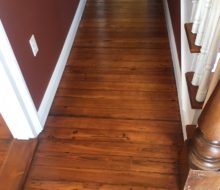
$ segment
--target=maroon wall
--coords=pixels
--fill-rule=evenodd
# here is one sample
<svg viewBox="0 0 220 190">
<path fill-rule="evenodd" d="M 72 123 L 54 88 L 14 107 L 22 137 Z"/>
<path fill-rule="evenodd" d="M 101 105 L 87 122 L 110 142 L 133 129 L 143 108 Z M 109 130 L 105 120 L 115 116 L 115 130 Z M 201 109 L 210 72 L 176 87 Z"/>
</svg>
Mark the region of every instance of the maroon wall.
<svg viewBox="0 0 220 190">
<path fill-rule="evenodd" d="M 0 16 L 14 51 L 32 97 L 36 107 L 38 108 L 45 92 L 47 86 L 56 64 L 72 21 L 79 2 L 79 0 L 8 0 L 0 0 Z M 29 45 L 29 40 L 32 34 L 34 34 L 39 48 L 38 57 L 34 57 Z"/>
<path fill-rule="evenodd" d="M 170 11 L 172 22 L 173 27 L 174 31 L 175 38 L 176 42 L 177 48 L 179 59 L 180 61 L 181 53 L 181 40 L 180 23 L 181 19 L 180 10 L 180 0 L 168 0 L 168 3 Z"/>
</svg>

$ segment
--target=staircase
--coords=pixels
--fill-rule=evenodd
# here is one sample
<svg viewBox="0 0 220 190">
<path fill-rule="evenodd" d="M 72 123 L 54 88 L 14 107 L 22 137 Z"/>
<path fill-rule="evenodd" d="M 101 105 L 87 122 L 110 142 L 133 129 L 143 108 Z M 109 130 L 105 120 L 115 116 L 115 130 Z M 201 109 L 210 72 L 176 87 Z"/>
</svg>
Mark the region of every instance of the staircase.
<svg viewBox="0 0 220 190">
<path fill-rule="evenodd" d="M 181 75 L 183 84 L 183 90 L 189 96 L 181 103 L 189 101 L 190 107 L 187 114 L 192 116 L 188 117 L 186 129 L 187 133 L 187 137 L 180 161 L 180 166 L 182 185 L 181 189 L 188 190 L 196 190 L 219 189 L 220 185 L 220 173 L 218 172 L 220 168 L 220 121 L 219 117 L 220 109 L 220 84 L 219 80 L 220 76 L 220 61 L 219 57 L 220 31 L 220 1 L 216 0 L 193 0 L 191 5 L 187 5 L 188 1 L 181 4 L 183 5 L 182 21 L 182 25 L 185 30 L 182 35 L 182 48 L 183 54 Z M 190 6 L 191 8 L 191 16 L 187 15 Z M 184 46 L 187 42 L 188 47 Z M 184 83 L 187 86 L 184 88 Z"/>
</svg>

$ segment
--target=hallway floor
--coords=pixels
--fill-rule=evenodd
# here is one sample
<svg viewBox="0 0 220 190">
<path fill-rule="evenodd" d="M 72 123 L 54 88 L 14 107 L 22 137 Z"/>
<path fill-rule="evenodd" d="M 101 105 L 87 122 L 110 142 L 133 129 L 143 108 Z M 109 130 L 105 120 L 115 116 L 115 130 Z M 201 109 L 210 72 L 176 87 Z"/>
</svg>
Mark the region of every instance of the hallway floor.
<svg viewBox="0 0 220 190">
<path fill-rule="evenodd" d="M 178 156 L 182 139 L 181 126 L 175 82 L 163 9 L 162 0 L 88 0 L 84 14 L 60 85 L 55 99 L 44 131 L 39 138 L 39 144 L 24 189 L 33 190 L 163 190 L 178 190 Z"/>
</svg>

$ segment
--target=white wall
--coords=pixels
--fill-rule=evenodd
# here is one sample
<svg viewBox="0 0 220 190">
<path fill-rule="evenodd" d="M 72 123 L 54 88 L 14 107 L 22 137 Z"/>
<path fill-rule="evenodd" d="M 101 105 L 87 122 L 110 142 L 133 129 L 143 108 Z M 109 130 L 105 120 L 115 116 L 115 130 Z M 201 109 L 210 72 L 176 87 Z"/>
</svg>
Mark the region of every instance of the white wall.
<svg viewBox="0 0 220 190">
<path fill-rule="evenodd" d="M 182 94 L 182 78 L 180 65 L 178 56 L 176 44 L 173 27 L 172 28 L 172 23 L 167 0 L 163 0 L 165 14 L 167 27 L 168 34 L 170 45 L 171 52 L 173 65 L 174 69 L 175 78 L 176 82 L 178 96 L 179 106 L 181 118 L 182 124 L 182 128 L 184 140 L 186 138 L 185 119 L 185 112 L 182 106 L 183 105 L 182 100 L 183 99 Z"/>
<path fill-rule="evenodd" d="M 42 102 L 38 111 L 38 113 L 36 109 L 24 79 L 10 43 L 6 33 L 0 19 L 0 83 L 0 87 L 2 90 L 0 94 L 0 103 L 1 113 L 6 123 L 14 138 L 23 139 L 36 138 L 43 129 L 46 120 L 54 97 L 62 75 L 66 63 L 77 31 L 86 2 L 86 0 L 81 0 L 79 5 L 68 34 L 52 77 L 50 81 Z"/>
<path fill-rule="evenodd" d="M 0 42 L 1 40 L 0 47 L 0 86 L 1 90 L 0 97 L 0 101 L 1 113 L 14 138 L 20 139 L 24 139 L 35 138 L 42 130 L 42 125 L 40 124 L 36 109 L 32 100 L 24 79 L 18 64 L 12 48 L 9 41 L 3 25 L 0 20 Z"/>
</svg>

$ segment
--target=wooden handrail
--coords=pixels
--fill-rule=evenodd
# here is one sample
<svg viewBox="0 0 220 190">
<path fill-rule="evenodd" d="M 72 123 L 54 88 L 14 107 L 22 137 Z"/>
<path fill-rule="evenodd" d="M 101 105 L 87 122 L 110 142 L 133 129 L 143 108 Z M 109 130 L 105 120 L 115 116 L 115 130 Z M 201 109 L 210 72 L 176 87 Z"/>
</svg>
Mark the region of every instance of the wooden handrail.
<svg viewBox="0 0 220 190">
<path fill-rule="evenodd" d="M 198 123 L 198 127 L 195 133 L 190 146 L 189 158 L 190 162 L 195 168 L 205 170 L 211 171 L 216 170 L 216 171 L 220 169 L 220 100 L 220 81 L 219 81 L 215 89 L 204 108 L 199 118 Z"/>
</svg>

